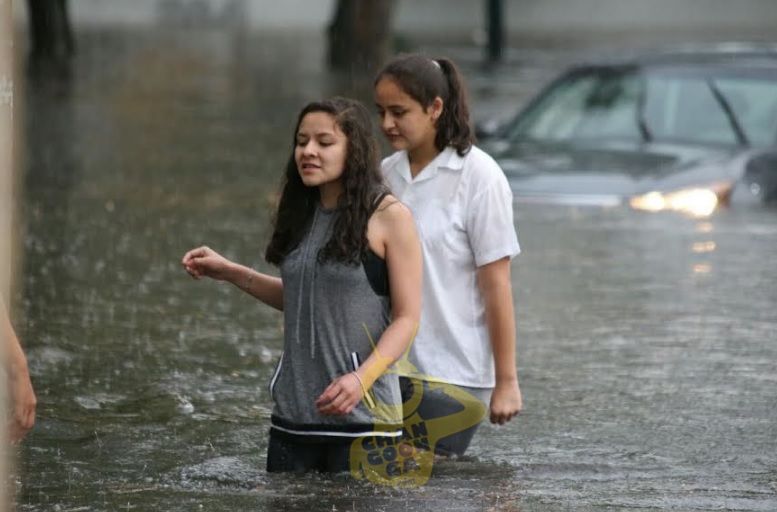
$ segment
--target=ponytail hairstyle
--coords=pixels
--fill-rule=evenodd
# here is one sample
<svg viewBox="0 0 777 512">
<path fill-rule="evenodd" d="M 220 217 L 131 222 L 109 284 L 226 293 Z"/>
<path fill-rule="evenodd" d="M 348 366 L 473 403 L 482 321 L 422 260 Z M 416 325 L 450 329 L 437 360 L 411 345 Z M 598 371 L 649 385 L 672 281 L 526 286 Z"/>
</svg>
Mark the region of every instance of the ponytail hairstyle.
<svg viewBox="0 0 777 512">
<path fill-rule="evenodd" d="M 309 187 L 304 184 L 298 170 L 294 154 L 297 133 L 304 118 L 308 113 L 321 112 L 333 115 L 336 126 L 347 137 L 346 155 L 342 177 L 343 191 L 338 200 L 337 215 L 330 238 L 318 254 L 318 261 L 334 261 L 353 264 L 363 261 L 369 247 L 367 236 L 367 225 L 379 198 L 388 193 L 380 171 L 379 148 L 373 126 L 371 113 L 360 101 L 338 97 L 307 104 L 300 112 L 293 134 L 292 151 L 286 166 L 280 199 L 273 223 L 273 232 L 265 253 L 266 262 L 279 266 L 288 254 L 298 246 L 309 229 L 320 195 L 318 187 Z"/>
<path fill-rule="evenodd" d="M 436 129 L 435 146 L 440 152 L 448 146 L 454 147 L 460 156 L 464 156 L 475 142 L 475 137 L 469 123 L 469 110 L 466 90 L 461 75 L 453 62 L 446 58 L 433 59 L 419 54 L 408 54 L 398 56 L 383 67 L 375 77 L 374 86 L 383 78 L 389 78 L 395 81 L 404 92 L 420 104 L 425 112 L 439 96 L 443 102 L 442 115 L 436 120 Z"/>
</svg>

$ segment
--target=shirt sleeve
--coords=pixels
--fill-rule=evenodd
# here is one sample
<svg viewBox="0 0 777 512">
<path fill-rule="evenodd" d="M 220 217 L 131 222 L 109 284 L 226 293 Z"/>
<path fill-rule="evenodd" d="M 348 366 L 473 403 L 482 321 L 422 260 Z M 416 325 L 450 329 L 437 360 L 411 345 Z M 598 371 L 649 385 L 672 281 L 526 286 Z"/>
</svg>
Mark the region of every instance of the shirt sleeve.
<svg viewBox="0 0 777 512">
<path fill-rule="evenodd" d="M 474 256 L 476 266 L 479 267 L 506 257 L 513 258 L 521 252 L 514 224 L 513 211 L 513 196 L 506 178 L 501 174 L 491 179 L 482 190 L 476 191 L 469 204 L 466 226 Z"/>
</svg>

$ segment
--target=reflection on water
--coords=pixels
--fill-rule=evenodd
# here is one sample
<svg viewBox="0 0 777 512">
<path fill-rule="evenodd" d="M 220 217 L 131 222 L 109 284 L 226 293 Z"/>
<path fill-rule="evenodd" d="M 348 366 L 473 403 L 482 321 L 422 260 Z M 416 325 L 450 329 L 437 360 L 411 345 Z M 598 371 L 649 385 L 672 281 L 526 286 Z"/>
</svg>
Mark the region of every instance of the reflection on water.
<svg viewBox="0 0 777 512">
<path fill-rule="evenodd" d="M 35 431 L 21 447 L 17 486 L 20 511 L 208 510 L 546 510 L 707 509 L 774 510 L 777 506 L 776 320 L 777 233 L 775 211 L 722 211 L 704 222 L 666 213 L 648 215 L 626 210 L 521 205 L 516 214 L 524 252 L 517 264 L 515 278 L 525 412 L 507 428 L 484 426 L 467 459 L 436 464 L 434 478 L 423 488 L 398 490 L 357 482 L 346 476 L 274 476 L 263 471 L 270 403 L 266 386 L 281 346 L 281 317 L 225 284 L 193 282 L 178 264 L 185 250 L 203 243 L 262 271 L 271 205 L 290 145 L 294 114 L 305 101 L 340 91 L 369 100 L 369 90 L 323 73 L 320 39 L 209 31 L 168 33 L 138 30 L 84 33 L 70 84 L 30 84 L 28 96 L 24 266 L 17 308 L 40 405 Z M 553 56 L 523 55 L 501 71 L 480 71 L 471 53 L 454 50 L 475 92 L 475 114 L 506 111 L 533 91 L 556 65 Z"/>
<path fill-rule="evenodd" d="M 710 252 L 714 251 L 716 246 L 714 241 L 706 241 L 704 242 L 697 242 L 693 244 L 692 250 L 697 253 Z"/>
</svg>

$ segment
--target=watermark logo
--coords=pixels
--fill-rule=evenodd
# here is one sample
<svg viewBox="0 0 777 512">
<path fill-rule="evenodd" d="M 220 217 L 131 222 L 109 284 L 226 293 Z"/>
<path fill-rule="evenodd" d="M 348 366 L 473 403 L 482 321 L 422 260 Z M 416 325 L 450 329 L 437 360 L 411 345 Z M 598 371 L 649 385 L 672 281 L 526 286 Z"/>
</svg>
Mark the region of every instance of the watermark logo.
<svg viewBox="0 0 777 512">
<path fill-rule="evenodd" d="M 469 429 L 485 418 L 487 410 L 484 404 L 459 387 L 420 373 L 409 360 L 410 347 L 414 340 L 414 336 L 405 354 L 385 372 L 408 377 L 413 384 L 413 393 L 401 403 L 402 435 L 398 437 L 364 436 L 353 441 L 350 452 L 351 475 L 358 480 L 367 480 L 377 484 L 398 487 L 420 487 L 430 479 L 435 458 L 434 452 L 438 441 L 446 437 Z M 456 413 L 430 419 L 422 418 L 417 411 L 426 393 L 443 393 L 462 405 L 462 409 Z M 377 421 L 397 421 L 397 406 L 376 401 L 370 410 Z M 374 342 L 370 337 L 377 360 L 382 361 Z"/>
</svg>

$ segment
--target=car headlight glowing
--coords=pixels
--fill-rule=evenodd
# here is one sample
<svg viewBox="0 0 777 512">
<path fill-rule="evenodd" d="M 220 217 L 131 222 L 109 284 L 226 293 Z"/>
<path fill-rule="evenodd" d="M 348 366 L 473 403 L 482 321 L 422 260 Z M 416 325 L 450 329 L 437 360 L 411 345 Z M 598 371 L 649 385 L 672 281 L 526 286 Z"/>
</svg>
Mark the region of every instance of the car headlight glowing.
<svg viewBox="0 0 777 512">
<path fill-rule="evenodd" d="M 654 212 L 667 210 L 685 213 L 697 217 L 706 217 L 712 214 L 718 203 L 718 195 L 716 191 L 708 188 L 694 188 L 668 193 L 652 192 L 639 196 L 632 197 L 629 204 L 635 209 Z"/>
</svg>

